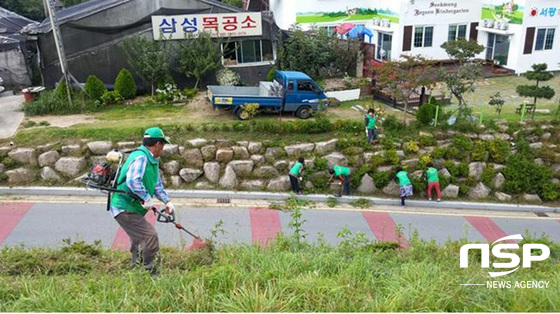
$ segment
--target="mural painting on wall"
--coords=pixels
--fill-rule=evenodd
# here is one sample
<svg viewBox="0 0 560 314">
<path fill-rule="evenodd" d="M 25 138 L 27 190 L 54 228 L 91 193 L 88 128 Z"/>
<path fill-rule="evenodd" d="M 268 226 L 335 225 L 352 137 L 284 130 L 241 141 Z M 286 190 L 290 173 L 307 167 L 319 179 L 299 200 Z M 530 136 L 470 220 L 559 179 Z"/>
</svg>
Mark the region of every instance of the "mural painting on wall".
<svg viewBox="0 0 560 314">
<path fill-rule="evenodd" d="M 377 1 L 365 0 L 345 1 L 323 0 L 298 0 L 296 10 L 296 21 L 298 24 L 315 23 L 353 23 L 357 21 L 362 21 L 371 20 L 375 18 L 381 19 L 387 19 L 392 23 L 398 23 L 399 19 L 398 15 L 399 5 L 399 1 Z"/>
<path fill-rule="evenodd" d="M 507 22 L 511 24 L 523 24 L 523 17 L 525 6 L 525 1 L 519 0 L 511 0 L 507 1 L 501 0 L 484 0 L 482 8 L 481 17 L 483 20 L 502 21 Z"/>
</svg>

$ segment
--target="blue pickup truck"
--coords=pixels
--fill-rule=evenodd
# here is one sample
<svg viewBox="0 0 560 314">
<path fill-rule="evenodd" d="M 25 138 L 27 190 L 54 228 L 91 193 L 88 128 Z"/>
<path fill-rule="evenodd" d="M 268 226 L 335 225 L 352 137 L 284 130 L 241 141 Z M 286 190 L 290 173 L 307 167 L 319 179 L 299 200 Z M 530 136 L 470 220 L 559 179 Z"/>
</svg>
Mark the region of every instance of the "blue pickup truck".
<svg viewBox="0 0 560 314">
<path fill-rule="evenodd" d="M 255 103 L 259 104 L 259 111 L 272 112 L 282 112 L 293 113 L 298 117 L 302 119 L 306 119 L 310 117 L 312 112 L 323 109 L 323 104 L 326 104 L 327 97 L 317 83 L 307 75 L 301 72 L 289 71 L 276 71 L 273 82 L 267 82 L 261 81 L 257 87 L 219 86 L 212 85 L 208 86 L 207 95 L 214 108 L 223 109 L 231 109 L 241 121 L 249 119 L 250 115 L 241 107 L 246 104 Z"/>
</svg>

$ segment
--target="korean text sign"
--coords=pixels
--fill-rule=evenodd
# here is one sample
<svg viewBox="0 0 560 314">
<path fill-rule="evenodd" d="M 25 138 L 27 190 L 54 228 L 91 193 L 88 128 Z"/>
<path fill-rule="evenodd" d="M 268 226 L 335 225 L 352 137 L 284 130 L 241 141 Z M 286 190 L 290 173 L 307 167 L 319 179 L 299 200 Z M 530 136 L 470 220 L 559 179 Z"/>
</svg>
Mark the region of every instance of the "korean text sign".
<svg viewBox="0 0 560 314">
<path fill-rule="evenodd" d="M 262 21 L 260 12 L 247 12 L 245 13 L 198 14 L 190 15 L 152 16 L 153 35 L 155 40 L 164 40 L 183 39 L 191 37 L 196 37 L 199 32 L 209 32 L 214 37 L 231 37 L 258 36 L 262 35 Z"/>
</svg>

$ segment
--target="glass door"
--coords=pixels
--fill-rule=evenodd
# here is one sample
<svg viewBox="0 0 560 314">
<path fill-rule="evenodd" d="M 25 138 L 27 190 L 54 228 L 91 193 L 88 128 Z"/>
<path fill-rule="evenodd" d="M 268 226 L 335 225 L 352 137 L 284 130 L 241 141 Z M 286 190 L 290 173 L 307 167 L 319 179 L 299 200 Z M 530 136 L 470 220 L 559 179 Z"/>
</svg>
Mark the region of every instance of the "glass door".
<svg viewBox="0 0 560 314">
<path fill-rule="evenodd" d="M 509 53 L 509 45 L 508 36 L 498 35 L 489 32 L 488 37 L 486 52 L 486 59 L 491 60 L 497 61 L 498 65 L 503 65 L 507 64 L 508 57 Z"/>
</svg>

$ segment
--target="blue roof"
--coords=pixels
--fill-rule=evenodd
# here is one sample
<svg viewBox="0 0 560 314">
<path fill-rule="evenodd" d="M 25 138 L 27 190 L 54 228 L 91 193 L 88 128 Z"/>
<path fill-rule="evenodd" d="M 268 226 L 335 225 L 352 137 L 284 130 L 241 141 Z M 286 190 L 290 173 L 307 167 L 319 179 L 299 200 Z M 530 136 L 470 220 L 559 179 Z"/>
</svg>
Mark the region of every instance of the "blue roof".
<svg viewBox="0 0 560 314">
<path fill-rule="evenodd" d="M 304 79 L 311 80 L 311 78 L 306 74 L 302 72 L 292 71 L 277 71 L 279 72 L 287 79 L 293 79 L 297 80 Z"/>
</svg>

